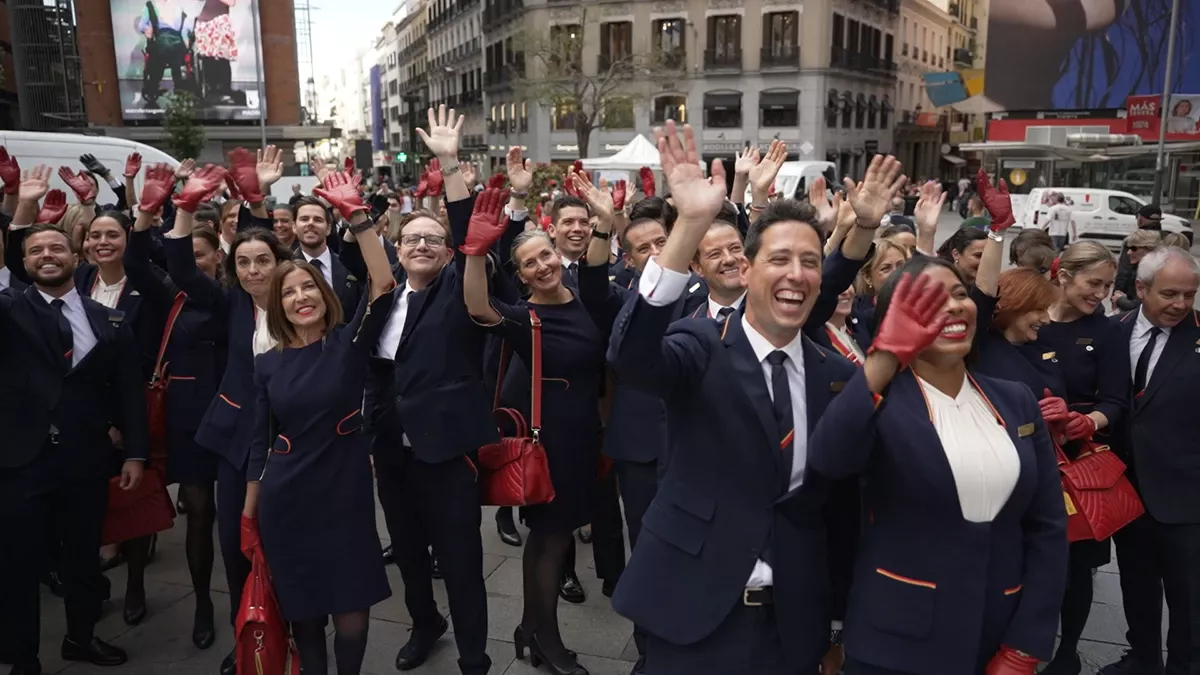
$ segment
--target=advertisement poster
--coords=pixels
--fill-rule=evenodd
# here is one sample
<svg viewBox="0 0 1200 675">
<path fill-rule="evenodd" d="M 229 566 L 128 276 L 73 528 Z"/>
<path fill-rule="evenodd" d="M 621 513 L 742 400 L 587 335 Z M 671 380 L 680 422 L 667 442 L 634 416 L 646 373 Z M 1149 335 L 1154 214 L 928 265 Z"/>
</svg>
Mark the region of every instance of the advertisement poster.
<svg viewBox="0 0 1200 675">
<path fill-rule="evenodd" d="M 1172 95 L 1169 102 L 1166 141 L 1200 141 L 1200 94 Z M 1162 122 L 1161 96 L 1157 95 L 1130 97 L 1127 102 L 1127 132 L 1138 136 L 1147 141 L 1158 141 Z"/>
<path fill-rule="evenodd" d="M 189 92 L 196 102 L 196 117 L 201 120 L 258 120 L 265 115 L 265 102 L 260 100 L 258 89 L 258 65 L 261 61 L 260 41 L 254 30 L 255 0 L 110 0 L 120 96 L 124 120 L 152 120 L 162 118 L 163 96 L 178 90 Z"/>
</svg>

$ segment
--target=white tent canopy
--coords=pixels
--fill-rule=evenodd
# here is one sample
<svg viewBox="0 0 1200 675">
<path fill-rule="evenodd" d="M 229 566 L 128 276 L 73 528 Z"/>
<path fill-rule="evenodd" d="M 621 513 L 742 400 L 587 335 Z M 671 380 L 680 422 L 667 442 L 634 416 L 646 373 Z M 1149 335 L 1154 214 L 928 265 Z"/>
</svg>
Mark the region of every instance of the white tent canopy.
<svg viewBox="0 0 1200 675">
<path fill-rule="evenodd" d="M 582 160 L 584 168 L 590 170 L 615 170 L 636 171 L 646 166 L 655 171 L 660 171 L 659 154 L 657 147 L 639 133 L 626 145 L 622 149 L 612 156 L 600 158 L 587 158 Z"/>
</svg>

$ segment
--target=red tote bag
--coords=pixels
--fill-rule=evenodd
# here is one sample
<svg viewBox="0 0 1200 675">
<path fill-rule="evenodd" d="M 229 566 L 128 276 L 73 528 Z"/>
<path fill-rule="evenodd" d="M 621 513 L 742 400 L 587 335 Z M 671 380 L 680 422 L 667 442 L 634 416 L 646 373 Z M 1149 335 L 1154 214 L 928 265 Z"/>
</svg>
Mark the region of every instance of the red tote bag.
<svg viewBox="0 0 1200 675">
<path fill-rule="evenodd" d="M 1144 513 L 1144 506 L 1125 473 L 1126 465 L 1108 446 L 1096 444 L 1088 440 L 1075 460 L 1069 460 L 1056 441 L 1055 446 L 1068 518 L 1068 538 L 1070 542 L 1089 540 L 1103 541 Z"/>
</svg>

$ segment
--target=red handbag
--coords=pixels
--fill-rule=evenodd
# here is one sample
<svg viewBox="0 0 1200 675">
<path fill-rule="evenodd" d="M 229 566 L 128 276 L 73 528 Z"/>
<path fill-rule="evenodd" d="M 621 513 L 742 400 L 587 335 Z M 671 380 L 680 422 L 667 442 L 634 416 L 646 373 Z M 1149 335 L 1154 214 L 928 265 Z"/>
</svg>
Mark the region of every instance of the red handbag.
<svg viewBox="0 0 1200 675">
<path fill-rule="evenodd" d="M 108 499 L 102 533 L 102 545 L 126 542 L 172 528 L 176 512 L 168 491 L 162 471 L 157 466 L 149 466 L 144 469 L 142 480 L 136 489 L 128 491 L 120 489 L 120 476 L 110 479 L 108 490 Z"/>
<path fill-rule="evenodd" d="M 1144 507 L 1133 486 L 1125 475 L 1126 465 L 1108 446 L 1096 444 L 1088 440 L 1075 460 L 1069 460 L 1056 441 L 1055 446 L 1068 519 L 1068 541 L 1104 540 L 1143 514 Z"/>
<path fill-rule="evenodd" d="M 300 675 L 300 661 L 277 602 L 270 580 L 270 575 L 261 545 L 255 545 L 250 552 L 251 571 L 245 583 L 235 623 L 235 632 L 237 639 L 235 656 L 237 672 L 247 675 Z"/>
<path fill-rule="evenodd" d="M 166 371 L 167 364 L 163 362 L 166 349 L 175 324 L 187 298 L 185 293 L 179 292 L 176 296 L 167 318 L 154 369 L 145 391 L 151 460 L 162 460 L 166 458 L 167 449 L 166 436 L 166 398 L 170 379 Z"/>
<path fill-rule="evenodd" d="M 540 442 L 542 391 L 542 351 L 540 318 L 529 309 L 532 337 L 531 380 L 532 397 L 531 406 L 531 430 L 527 425 L 522 415 L 514 409 L 499 407 L 500 393 L 510 353 L 506 344 L 502 354 L 494 401 L 495 414 L 513 421 L 515 425 L 514 436 L 501 438 L 499 442 L 481 447 L 478 452 L 482 483 L 482 501 L 485 505 L 508 506 L 520 506 L 549 503 L 555 496 L 546 453 Z"/>
</svg>

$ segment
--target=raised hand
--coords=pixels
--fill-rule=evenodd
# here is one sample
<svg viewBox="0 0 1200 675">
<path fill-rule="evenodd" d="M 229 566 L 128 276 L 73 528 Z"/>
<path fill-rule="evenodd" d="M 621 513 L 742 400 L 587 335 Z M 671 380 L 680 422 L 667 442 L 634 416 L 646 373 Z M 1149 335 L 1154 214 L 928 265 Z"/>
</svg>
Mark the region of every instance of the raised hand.
<svg viewBox="0 0 1200 675">
<path fill-rule="evenodd" d="M 509 198 L 509 191 L 492 188 L 486 188 L 476 198 L 465 241 L 459 247 L 460 252 L 469 256 L 484 256 L 500 238 L 507 227 L 507 221 L 501 218 L 502 211 Z"/>
<path fill-rule="evenodd" d="M 674 197 L 679 219 L 686 219 L 708 223 L 716 216 L 726 199 L 726 187 L 724 165 L 720 160 L 714 160 L 709 177 L 704 176 L 691 125 L 684 125 L 682 137 L 678 134 L 674 120 L 668 120 L 665 131 L 656 127 L 655 132 L 662 170 L 669 189 Z"/>
<path fill-rule="evenodd" d="M 79 158 L 81 164 L 90 172 L 96 175 L 103 176 L 109 175 L 109 171 L 106 166 L 102 163 L 92 154 L 82 154 Z"/>
<path fill-rule="evenodd" d="M 757 193 L 768 194 L 774 185 L 776 177 L 780 169 L 787 158 L 787 150 L 786 143 L 777 139 L 772 141 L 766 154 L 750 171 L 748 177 L 752 190 Z"/>
<path fill-rule="evenodd" d="M 512 145 L 508 151 L 506 158 L 506 166 L 508 181 L 513 192 L 527 192 L 531 189 L 533 181 L 533 175 L 530 165 L 530 160 L 522 157 L 521 147 Z"/>
<path fill-rule="evenodd" d="M 639 177 L 641 181 L 643 195 L 648 198 L 656 196 L 656 189 L 655 178 L 652 170 L 648 167 L 643 166 L 639 171 Z M 660 133 L 656 130 L 656 136 Z M 660 146 L 660 153 L 663 151 Z"/>
<path fill-rule="evenodd" d="M 472 190 L 476 184 L 478 176 L 474 166 L 470 161 L 466 161 L 459 164 L 461 174 L 465 183 L 466 183 L 468 190 Z"/>
<path fill-rule="evenodd" d="M 359 181 L 354 176 L 343 171 L 330 173 L 324 180 L 323 187 L 313 189 L 313 194 L 326 200 L 348 221 L 357 212 L 369 210 L 358 190 Z"/>
<path fill-rule="evenodd" d="M 907 177 L 902 174 L 902 164 L 893 156 L 875 155 L 868 167 L 863 181 L 856 184 L 847 178 L 846 183 L 848 199 L 856 214 L 859 222 L 868 227 L 876 227 L 890 208 L 890 201 L 897 195 L 907 182 Z"/>
<path fill-rule="evenodd" d="M 36 223 L 57 224 L 65 214 L 67 209 L 66 194 L 61 190 L 56 189 L 48 192 L 36 218 Z"/>
<path fill-rule="evenodd" d="M 836 224 L 838 210 L 826 194 L 828 185 L 823 177 L 818 177 L 809 182 L 807 193 L 809 202 L 817 212 L 822 228 L 829 232 Z"/>
<path fill-rule="evenodd" d="M 86 174 L 81 172 L 77 173 L 67 167 L 64 166 L 59 168 L 58 173 L 59 178 L 74 192 L 79 202 L 85 204 L 90 204 L 96 199 L 97 193 L 97 188 L 95 183 Z"/>
<path fill-rule="evenodd" d="M 506 176 L 504 172 L 496 172 L 490 178 L 486 186 L 488 188 L 503 189 L 507 180 Z"/>
<path fill-rule="evenodd" d="M 274 145 L 269 145 L 264 149 L 256 151 L 255 164 L 255 170 L 259 187 L 259 195 L 264 196 L 269 190 L 270 186 L 277 182 L 282 177 L 283 169 L 282 151 Z M 255 203 L 254 199 L 247 197 L 247 201 Z M 349 166 L 353 166 L 352 161 L 348 160 Z M 243 194 L 247 193 L 243 189 Z M 262 201 L 261 197 L 258 201 Z"/>
<path fill-rule="evenodd" d="M 934 343 L 939 336 L 948 319 L 944 306 L 950 294 L 942 284 L 931 283 L 928 274 L 913 275 L 905 274 L 897 284 L 887 311 L 880 325 L 870 351 L 888 352 L 895 356 L 901 369 L 907 366 L 925 349 Z"/>
<path fill-rule="evenodd" d="M 622 180 L 615 183 L 612 190 L 612 199 L 614 211 L 620 211 L 624 209 L 628 189 L 626 181 Z"/>
<path fill-rule="evenodd" d="M 580 197 L 574 181 L 575 171 L 574 167 L 568 168 L 568 170 L 564 178 L 564 190 L 569 196 L 576 197 Z"/>
<path fill-rule="evenodd" d="M 190 178 L 195 169 L 195 160 L 190 158 L 183 160 L 175 170 L 174 175 L 176 179 L 185 181 Z"/>
<path fill-rule="evenodd" d="M 735 153 L 735 174 L 738 175 L 748 176 L 749 172 L 760 162 L 760 156 L 758 147 L 750 147 L 741 152 Z"/>
<path fill-rule="evenodd" d="M 231 198 L 239 198 L 252 203 L 263 202 L 263 197 L 257 171 L 257 157 L 241 146 L 228 153 L 228 180 L 231 190 Z"/>
<path fill-rule="evenodd" d="M 992 218 L 990 229 L 996 232 L 1002 232 L 1015 223 L 1009 189 L 1004 179 L 1000 179 L 998 190 L 993 186 L 986 172 L 980 167 L 976 180 L 978 193 L 985 206 Z"/>
<path fill-rule="evenodd" d="M 415 199 L 422 199 L 428 192 L 428 169 L 422 173 L 413 195 Z"/>
<path fill-rule="evenodd" d="M 332 171 L 332 168 L 328 166 L 324 160 L 320 158 L 314 158 L 310 160 L 310 168 L 312 175 L 316 176 L 319 181 L 323 181 L 326 176 Z"/>
<path fill-rule="evenodd" d="M 593 214 L 599 217 L 602 221 L 609 222 L 613 216 L 615 207 L 612 195 L 594 186 L 586 172 L 580 171 L 571 174 L 576 194 L 588 203 Z"/>
<path fill-rule="evenodd" d="M 5 147 L 0 145 L 0 181 L 3 185 L 3 190 L 4 194 L 16 194 L 20 187 L 22 180 L 21 171 L 16 158 L 9 155 Z"/>
<path fill-rule="evenodd" d="M 174 185 L 174 172 L 165 164 L 156 164 L 147 169 L 141 194 L 138 205 L 139 211 L 152 214 L 157 213 L 171 196 Z"/>
<path fill-rule="evenodd" d="M 436 157 L 449 159 L 457 157 L 461 131 L 464 121 L 464 117 L 455 113 L 454 109 L 447 110 L 446 106 L 442 103 L 436 111 L 431 107 L 427 112 L 429 130 L 418 128 L 417 132 L 424 144 Z"/>
<path fill-rule="evenodd" d="M 45 197 L 50 190 L 49 183 L 51 172 L 50 166 L 40 165 L 24 171 L 19 184 L 18 197 L 19 201 L 38 201 Z"/>
<path fill-rule="evenodd" d="M 191 176 L 173 198 L 174 205 L 180 210 L 190 213 L 194 213 L 199 204 L 207 199 L 218 190 L 223 182 L 227 182 L 229 175 L 226 168 L 209 164 L 193 172 Z"/>
<path fill-rule="evenodd" d="M 343 167 L 344 172 L 352 175 L 355 171 L 355 163 L 354 159 L 350 157 L 346 157 L 344 161 Z"/>
<path fill-rule="evenodd" d="M 140 153 L 134 152 L 128 156 L 125 163 L 124 174 L 125 178 L 135 178 L 141 170 L 142 164 L 142 157 Z"/>
<path fill-rule="evenodd" d="M 425 179 L 427 183 L 427 192 L 430 197 L 438 197 L 443 194 L 445 178 L 442 172 L 441 161 L 435 157 L 429 163 Z"/>
<path fill-rule="evenodd" d="M 946 200 L 947 196 L 943 191 L 940 184 L 935 181 L 929 181 L 920 187 L 919 198 L 914 210 L 914 219 L 919 231 L 936 231 L 938 221 Z"/>
</svg>

